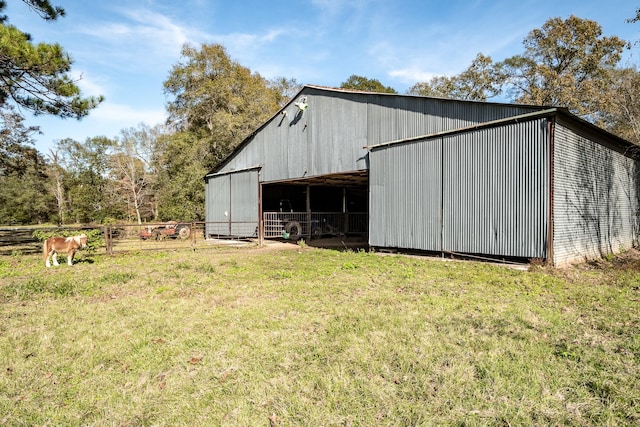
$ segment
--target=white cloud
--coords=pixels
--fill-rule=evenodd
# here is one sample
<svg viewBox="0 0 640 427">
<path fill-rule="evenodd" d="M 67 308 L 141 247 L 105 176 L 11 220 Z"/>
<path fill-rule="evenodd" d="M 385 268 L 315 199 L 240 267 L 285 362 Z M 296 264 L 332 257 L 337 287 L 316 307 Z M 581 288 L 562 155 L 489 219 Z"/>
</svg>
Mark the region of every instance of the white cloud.
<svg viewBox="0 0 640 427">
<path fill-rule="evenodd" d="M 187 25 L 181 25 L 165 15 L 145 9 L 124 9 L 119 12 L 121 17 L 126 18 L 121 22 L 108 22 L 91 25 L 84 25 L 78 29 L 79 34 L 87 35 L 97 39 L 101 42 L 92 44 L 101 48 L 92 53 L 101 57 L 102 61 L 121 65 L 130 68 L 133 63 L 147 64 L 150 62 L 157 63 L 176 58 L 184 44 L 202 40 L 210 37 L 208 34 Z"/>
<path fill-rule="evenodd" d="M 260 51 L 263 46 L 274 42 L 280 37 L 288 33 L 282 29 L 272 29 L 263 34 L 233 33 L 222 35 L 210 36 L 214 41 L 221 44 L 236 56 L 247 56 L 252 53 Z"/>
<path fill-rule="evenodd" d="M 128 105 L 112 103 L 106 101 L 90 113 L 91 119 L 111 122 L 132 123 L 127 126 L 132 126 L 138 123 L 143 122 L 152 126 L 164 122 L 167 118 L 165 109 L 138 109 Z"/>
<path fill-rule="evenodd" d="M 408 84 L 414 84 L 418 82 L 424 82 L 429 80 L 437 75 L 437 74 L 425 71 L 423 69 L 416 67 L 410 67 L 408 68 L 390 70 L 388 73 L 389 76 L 402 82 Z"/>
<path fill-rule="evenodd" d="M 136 25 L 131 25 L 130 30 L 138 40 L 142 40 L 145 45 L 155 47 L 154 51 L 161 51 L 165 50 L 174 51 L 178 51 L 183 44 L 201 36 L 200 32 L 192 28 L 186 26 L 182 26 L 174 22 L 167 16 L 144 9 L 127 9 L 124 14 L 133 21 Z"/>
<path fill-rule="evenodd" d="M 105 86 L 92 79 L 88 72 L 81 70 L 74 69 L 71 74 L 76 84 L 80 89 L 83 96 L 92 96 L 107 95 L 108 91 Z"/>
</svg>

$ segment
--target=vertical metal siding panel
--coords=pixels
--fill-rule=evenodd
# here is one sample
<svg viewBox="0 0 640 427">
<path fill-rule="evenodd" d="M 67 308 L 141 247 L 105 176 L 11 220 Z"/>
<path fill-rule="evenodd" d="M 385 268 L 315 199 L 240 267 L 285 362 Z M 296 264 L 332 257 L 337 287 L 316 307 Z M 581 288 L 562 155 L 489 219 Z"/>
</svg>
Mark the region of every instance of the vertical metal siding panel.
<svg viewBox="0 0 640 427">
<path fill-rule="evenodd" d="M 313 120 L 307 147 L 309 154 L 308 164 L 306 168 L 307 176 L 312 176 L 349 171 L 367 169 L 365 158 L 367 153 L 364 148 L 367 144 L 366 132 L 367 114 L 367 104 L 358 100 L 349 100 L 338 97 L 324 97 L 321 102 L 314 103 L 312 112 L 309 106 Z"/>
<path fill-rule="evenodd" d="M 554 193 L 554 262 L 559 265 L 588 258 L 600 257 L 608 253 L 632 246 L 638 240 L 638 162 L 631 159 L 584 136 L 580 135 L 559 123 L 556 127 Z"/>
<path fill-rule="evenodd" d="M 263 141 L 265 156 L 263 159 L 257 158 L 247 163 L 247 168 L 256 164 L 261 164 L 263 170 L 262 179 L 266 181 L 281 179 L 288 176 L 288 165 L 290 161 L 288 147 L 289 141 L 295 140 L 298 133 L 298 128 L 292 129 L 289 125 L 288 120 L 284 119 L 281 125 L 275 126 L 271 123 L 268 130 L 263 137 Z"/>
<path fill-rule="evenodd" d="M 368 100 L 368 145 L 374 145 L 386 142 L 433 134 L 439 132 L 461 128 L 471 125 L 503 118 L 532 111 L 525 107 L 515 107 L 504 105 L 494 105 L 483 103 L 473 103 L 429 98 L 376 96 L 371 95 Z"/>
<path fill-rule="evenodd" d="M 283 179 L 290 177 L 303 177 L 308 164 L 308 146 L 310 138 L 310 134 L 309 127 L 312 121 L 310 117 L 313 113 L 308 109 L 302 114 L 297 111 L 297 107 L 293 107 L 289 113 L 292 118 L 299 114 L 299 118 L 294 125 L 290 125 L 288 132 L 288 137 L 283 142 L 286 152 L 285 153 L 287 160 L 278 166 L 283 173 L 285 174 L 278 178 Z"/>
<path fill-rule="evenodd" d="M 387 195 L 385 189 L 385 178 L 387 175 L 384 152 L 372 151 L 369 156 L 370 160 L 369 185 L 370 190 L 369 195 L 369 245 L 380 247 L 389 247 L 385 238 L 385 225 L 387 222 L 385 208 L 387 201 Z"/>
<path fill-rule="evenodd" d="M 229 175 L 222 175 L 209 178 L 206 185 L 205 201 L 206 209 L 205 219 L 207 223 L 220 222 L 224 222 L 229 220 L 228 215 L 230 211 L 230 179 Z M 207 224 L 207 234 L 216 234 L 220 232 L 219 225 Z"/>
<path fill-rule="evenodd" d="M 441 140 L 432 140 L 408 144 L 402 144 L 375 150 L 370 153 L 371 161 L 370 181 L 371 185 L 370 220 L 370 245 L 375 246 L 406 248 L 433 251 L 439 251 L 441 246 L 440 231 L 441 182 Z"/>
<path fill-rule="evenodd" d="M 230 174 L 231 214 L 232 225 L 231 230 L 231 235 L 244 236 L 251 236 L 257 230 L 259 215 L 258 211 L 259 205 L 259 195 L 258 170 L 251 170 Z"/>
<path fill-rule="evenodd" d="M 442 121 L 439 131 L 453 130 L 463 128 L 471 125 L 505 118 L 534 111 L 531 109 L 523 106 L 497 105 L 482 103 L 471 103 L 467 102 L 450 100 L 446 101 L 442 100 L 440 105 L 441 110 L 438 116 Z"/>
<path fill-rule="evenodd" d="M 443 247 L 446 251 L 516 257 L 544 257 L 545 251 L 547 181 L 546 176 L 546 142 L 543 119 L 450 136 L 444 140 L 444 238 Z M 526 164 L 520 163 L 521 157 L 528 157 L 535 160 Z"/>
</svg>

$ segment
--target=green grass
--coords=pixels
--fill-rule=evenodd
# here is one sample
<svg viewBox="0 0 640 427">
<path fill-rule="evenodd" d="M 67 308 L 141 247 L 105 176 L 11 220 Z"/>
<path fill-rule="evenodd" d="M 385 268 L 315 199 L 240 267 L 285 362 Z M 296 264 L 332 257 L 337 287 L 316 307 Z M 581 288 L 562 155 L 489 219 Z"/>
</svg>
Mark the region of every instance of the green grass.
<svg viewBox="0 0 640 427">
<path fill-rule="evenodd" d="M 239 249 L 80 256 L 78 265 L 44 269 L 38 256 L 0 257 L 0 424 L 4 426 L 43 425 L 149 426 L 252 425 L 366 426 L 469 425 L 638 425 L 640 421 L 640 262 L 630 258 L 556 271 L 539 268 L 523 271 L 474 262 L 456 262 L 358 252 L 342 252 L 299 247 L 294 250 Z"/>
</svg>

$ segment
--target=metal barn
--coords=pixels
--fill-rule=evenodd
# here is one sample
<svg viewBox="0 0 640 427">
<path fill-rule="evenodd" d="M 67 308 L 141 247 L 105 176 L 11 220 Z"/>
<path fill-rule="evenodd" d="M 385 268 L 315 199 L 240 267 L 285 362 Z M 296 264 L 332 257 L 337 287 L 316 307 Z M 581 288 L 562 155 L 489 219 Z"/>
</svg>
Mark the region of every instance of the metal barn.
<svg viewBox="0 0 640 427">
<path fill-rule="evenodd" d="M 450 100 L 405 95 L 368 93 L 306 85 L 290 103 L 243 141 L 220 167 L 206 176 L 206 235 L 211 236 L 234 236 L 268 238 L 315 238 L 327 235 L 363 234 L 371 247 L 522 259 L 543 259 L 556 265 L 604 255 L 635 244 L 638 236 L 640 188 L 635 146 L 574 116 L 563 109 L 534 106 Z"/>
</svg>

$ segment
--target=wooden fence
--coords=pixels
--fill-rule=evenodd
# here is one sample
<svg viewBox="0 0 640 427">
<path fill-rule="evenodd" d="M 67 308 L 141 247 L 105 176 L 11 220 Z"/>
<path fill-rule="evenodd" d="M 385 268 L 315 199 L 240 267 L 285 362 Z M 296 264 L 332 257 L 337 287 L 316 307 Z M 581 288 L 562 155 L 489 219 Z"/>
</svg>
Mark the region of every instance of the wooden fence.
<svg viewBox="0 0 640 427">
<path fill-rule="evenodd" d="M 41 233 L 72 234 L 84 233 L 100 236 L 98 250 L 110 254 L 121 252 L 134 251 L 209 248 L 224 246 L 257 244 L 257 239 L 252 239 L 235 236 L 215 235 L 205 235 L 205 230 L 217 224 L 201 222 L 181 222 L 177 224 L 188 227 L 188 233 L 183 231 L 179 234 L 172 232 L 166 227 L 166 223 L 124 224 L 71 227 L 0 227 L 0 255 L 25 254 L 41 253 L 42 243 L 33 233 L 37 231 Z"/>
</svg>

